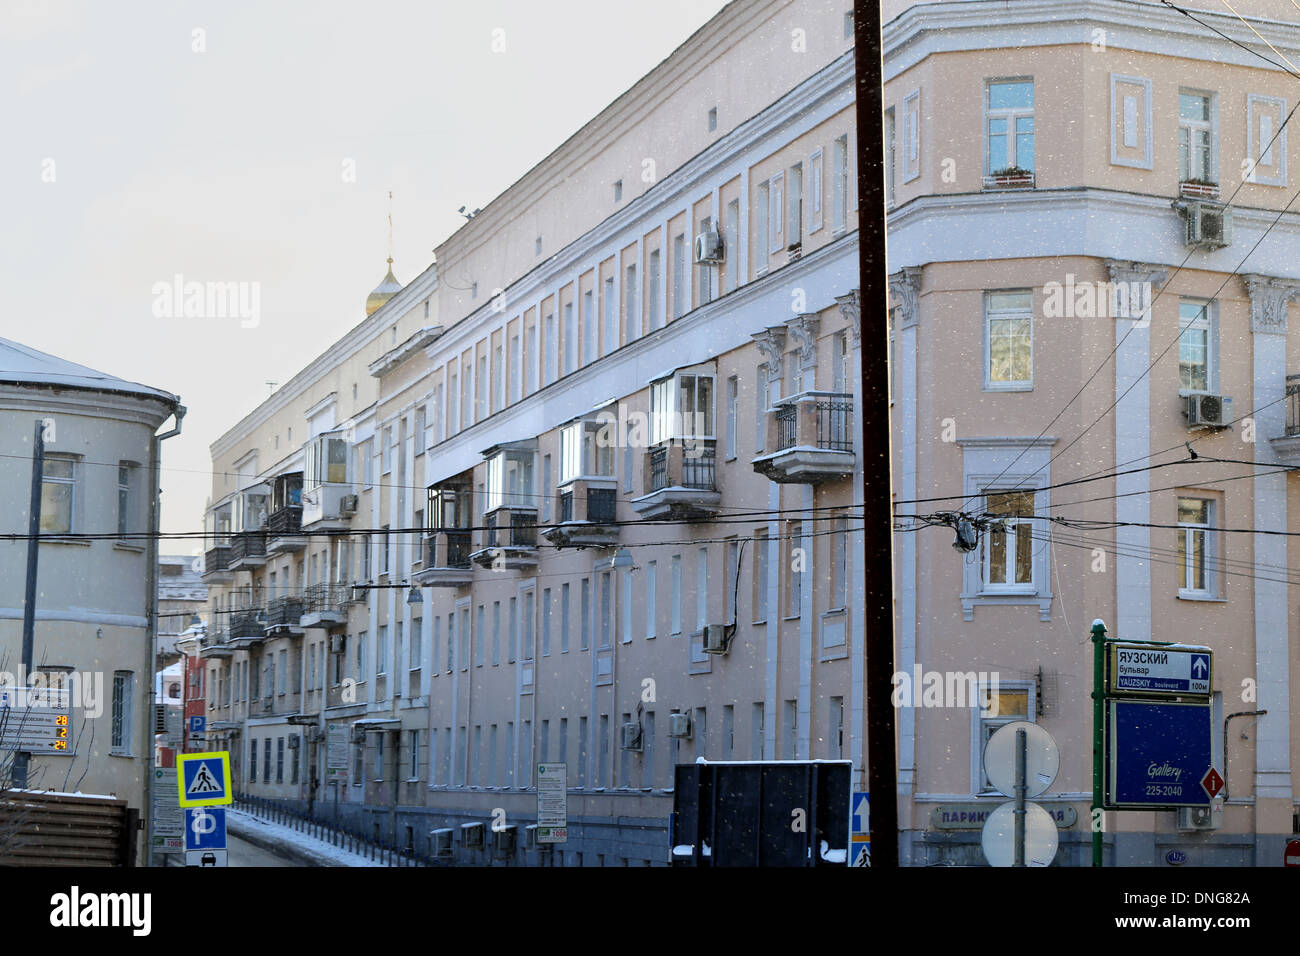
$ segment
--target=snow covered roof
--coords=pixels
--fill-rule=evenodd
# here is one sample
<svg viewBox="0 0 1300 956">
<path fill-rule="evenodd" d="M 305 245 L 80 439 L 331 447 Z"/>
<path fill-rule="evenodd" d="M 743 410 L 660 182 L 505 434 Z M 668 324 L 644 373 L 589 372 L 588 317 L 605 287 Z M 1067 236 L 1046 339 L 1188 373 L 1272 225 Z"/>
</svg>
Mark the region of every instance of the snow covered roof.
<svg viewBox="0 0 1300 956">
<path fill-rule="evenodd" d="M 179 404 L 179 397 L 165 391 L 115 377 L 34 349 L 6 338 L 0 338 L 0 382 L 51 386 L 123 393 L 159 399 L 170 404 Z"/>
</svg>

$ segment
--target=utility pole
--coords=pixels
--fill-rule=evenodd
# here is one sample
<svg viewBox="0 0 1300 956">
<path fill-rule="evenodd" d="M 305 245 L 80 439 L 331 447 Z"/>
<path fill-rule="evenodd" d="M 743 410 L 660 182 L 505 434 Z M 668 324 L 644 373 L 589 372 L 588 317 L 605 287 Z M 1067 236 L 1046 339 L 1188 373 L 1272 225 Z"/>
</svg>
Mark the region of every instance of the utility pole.
<svg viewBox="0 0 1300 956">
<path fill-rule="evenodd" d="M 860 289 L 861 426 L 864 559 L 862 573 L 866 653 L 867 770 L 870 799 L 869 825 L 872 867 L 896 868 L 899 864 L 895 716 L 892 700 L 894 666 L 893 563 L 890 408 L 888 398 L 887 267 L 885 259 L 881 34 L 881 4 L 857 0 L 854 11 L 855 36 L 856 118 L 859 157 L 858 202 Z"/>
<path fill-rule="evenodd" d="M 28 528 L 26 582 L 23 623 L 21 656 L 22 678 L 29 687 L 34 658 L 34 630 L 41 508 L 44 452 L 44 422 L 39 419 L 35 421 Z M 28 767 L 30 754 L 24 750 L 15 754 L 12 775 L 14 789 L 25 789 L 28 784 Z"/>
</svg>

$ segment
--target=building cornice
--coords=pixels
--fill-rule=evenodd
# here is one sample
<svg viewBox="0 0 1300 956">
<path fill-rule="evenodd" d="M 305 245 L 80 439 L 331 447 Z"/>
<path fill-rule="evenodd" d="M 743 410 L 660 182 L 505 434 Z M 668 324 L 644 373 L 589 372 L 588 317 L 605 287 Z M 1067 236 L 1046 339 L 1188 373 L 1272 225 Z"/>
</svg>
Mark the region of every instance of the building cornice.
<svg viewBox="0 0 1300 956">
<path fill-rule="evenodd" d="M 1157 3 L 1122 0 L 969 0 L 913 6 L 883 27 L 884 82 L 888 82 L 933 54 L 1002 48 L 1012 52 L 1035 46 L 1082 46 L 1091 49 L 1102 29 L 1107 49 L 1120 49 L 1283 72 L 1249 51 L 1260 47 L 1260 40 L 1233 14 L 1208 10 L 1194 11 L 1201 24 L 1173 9 Z M 1261 18 L 1247 18 L 1250 24 L 1279 51 L 1300 51 L 1300 24 Z M 1243 43 L 1247 50 L 1212 32 L 1207 26 Z"/>
</svg>

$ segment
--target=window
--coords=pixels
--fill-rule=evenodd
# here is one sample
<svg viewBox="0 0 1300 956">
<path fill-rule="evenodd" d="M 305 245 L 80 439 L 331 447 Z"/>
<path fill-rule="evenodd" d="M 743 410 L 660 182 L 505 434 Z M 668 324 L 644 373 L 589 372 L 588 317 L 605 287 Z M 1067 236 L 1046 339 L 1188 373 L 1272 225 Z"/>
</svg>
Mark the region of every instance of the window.
<svg viewBox="0 0 1300 956">
<path fill-rule="evenodd" d="M 576 369 L 578 358 L 578 342 L 573 303 L 565 303 L 563 307 L 564 366 L 563 373 L 567 375 Z"/>
<path fill-rule="evenodd" d="M 419 741 L 419 732 L 417 728 L 409 731 L 410 736 L 409 751 L 410 755 L 409 772 L 409 778 L 412 780 L 418 779 L 418 773 L 420 746 Z"/>
<path fill-rule="evenodd" d="M 724 242 L 724 263 L 725 287 L 724 292 L 732 292 L 738 285 L 738 278 L 739 248 L 738 244 L 740 212 L 740 199 L 735 199 L 728 202 L 726 216 Z"/>
<path fill-rule="evenodd" d="M 542 656 L 550 656 L 551 650 L 551 627 L 552 597 L 550 588 L 544 588 L 542 599 Z"/>
<path fill-rule="evenodd" d="M 785 192 L 784 173 L 779 171 L 769 181 L 769 199 L 768 222 L 769 227 L 768 242 L 768 252 L 773 254 L 782 251 L 784 247 Z"/>
<path fill-rule="evenodd" d="M 485 625 L 485 606 L 480 604 L 476 608 L 475 626 L 473 637 L 475 657 L 475 666 L 479 667 L 483 666 L 484 650 L 484 643 L 487 635 Z"/>
<path fill-rule="evenodd" d="M 375 759 L 374 764 L 375 782 L 380 782 L 384 781 L 385 765 L 384 767 L 385 732 L 381 732 L 375 735 L 376 746 L 375 749 Z"/>
<path fill-rule="evenodd" d="M 279 666 L 280 670 L 279 681 L 276 692 L 280 695 L 285 695 L 287 688 L 287 678 L 289 669 L 288 662 L 288 654 L 287 650 L 283 649 L 279 651 Z"/>
<path fill-rule="evenodd" d="M 557 347 L 555 318 L 553 313 L 547 313 L 544 322 L 544 346 L 545 350 L 544 365 L 545 384 L 549 384 L 555 380 L 557 376 L 556 366 L 557 358 Z"/>
<path fill-rule="evenodd" d="M 446 418 L 448 435 L 454 434 L 460 427 L 459 398 L 460 394 L 458 373 L 454 369 L 449 372 L 447 393 L 448 409 Z"/>
<path fill-rule="evenodd" d="M 682 628 L 682 578 L 681 555 L 673 555 L 671 562 L 671 616 L 671 636 L 680 636 Z"/>
<path fill-rule="evenodd" d="M 983 755 L 988 742 L 995 732 L 1003 726 L 1014 721 L 1035 721 L 1034 687 L 1030 682 L 1011 682 L 1003 680 L 995 686 L 980 687 L 974 705 L 979 712 L 978 735 L 973 742 L 976 748 L 975 758 L 979 767 L 979 775 L 976 784 L 977 792 L 990 792 L 994 790 L 983 761 Z M 983 702 L 990 704 L 987 710 L 981 708 Z"/>
<path fill-rule="evenodd" d="M 907 95 L 904 100 L 903 182 L 908 182 L 920 176 L 920 141 L 921 137 L 920 126 L 920 89 Z M 846 136 L 835 142 L 835 158 L 837 166 L 836 178 L 839 179 L 838 169 L 841 161 L 841 142 L 846 140 Z M 845 164 L 847 163 L 847 150 L 846 144 L 842 151 Z M 836 229 L 840 228 L 837 222 Z"/>
<path fill-rule="evenodd" d="M 408 669 L 412 671 L 418 671 L 422 668 L 423 646 L 423 617 L 413 617 L 411 627 Z M 401 626 L 399 622 L 399 635 Z"/>
<path fill-rule="evenodd" d="M 249 782 L 253 783 L 257 782 L 257 769 L 258 747 L 256 738 L 250 738 L 249 745 Z"/>
<path fill-rule="evenodd" d="M 843 758 L 843 716 L 844 712 L 843 697 L 833 696 L 829 699 L 827 734 L 826 759 L 837 760 Z"/>
<path fill-rule="evenodd" d="M 770 182 L 764 181 L 757 185 L 754 203 L 752 207 L 754 214 L 753 234 L 755 243 L 754 270 L 755 278 L 764 275 L 768 270 L 768 223 L 770 199 Z"/>
<path fill-rule="evenodd" d="M 990 527 L 981 537 L 985 590 L 1033 590 L 1033 524 L 1031 520 L 1018 520 L 1032 517 L 1034 513 L 1034 491 L 1014 491 L 987 493 L 985 510 L 992 519 L 1002 523 Z"/>
<path fill-rule="evenodd" d="M 264 739 L 263 744 L 263 782 L 267 783 L 271 783 L 272 739 L 269 737 Z"/>
<path fill-rule="evenodd" d="M 723 707 L 722 751 L 721 760 L 733 760 L 734 747 L 735 707 L 729 704 Z"/>
<path fill-rule="evenodd" d="M 709 109 L 707 117 L 708 125 L 708 131 L 710 132 L 717 131 L 718 111 L 716 106 Z"/>
<path fill-rule="evenodd" d="M 767 615 L 767 602 L 769 546 L 767 529 L 755 530 L 753 538 L 754 552 L 753 564 L 754 570 L 752 607 L 754 624 L 766 621 Z"/>
<path fill-rule="evenodd" d="M 634 582 L 631 568 L 625 568 L 622 573 L 622 642 L 627 643 L 632 642 L 633 618 L 633 594 Z"/>
<path fill-rule="evenodd" d="M 1214 391 L 1217 386 L 1217 341 L 1209 303 L 1183 300 L 1180 304 L 1179 372 L 1181 389 L 1198 391 Z"/>
<path fill-rule="evenodd" d="M 501 411 L 505 404 L 504 347 L 500 344 L 493 346 L 491 375 L 492 381 L 492 401 L 491 412 Z"/>
<path fill-rule="evenodd" d="M 756 374 L 755 402 L 756 418 L 756 433 L 755 450 L 760 453 L 765 450 L 766 414 L 769 402 L 769 395 L 768 374 L 766 364 L 758 366 Z"/>
<path fill-rule="evenodd" d="M 578 421 L 562 427 L 560 434 L 560 462 L 559 483 L 563 484 L 581 476 L 614 477 L 614 446 L 607 441 L 598 440 L 600 430 L 599 423 L 594 421 Z"/>
<path fill-rule="evenodd" d="M 732 538 L 725 543 L 726 575 L 722 583 L 725 605 L 725 623 L 731 624 L 737 617 L 735 602 L 737 591 L 736 586 L 739 555 L 739 540 Z"/>
<path fill-rule="evenodd" d="M 390 474 L 392 469 L 394 441 L 393 436 L 393 430 L 391 426 L 383 429 L 382 435 L 381 452 L 382 456 L 381 465 L 381 474 L 386 475 Z"/>
<path fill-rule="evenodd" d="M 809 195 L 808 199 L 809 215 L 809 232 L 815 232 L 823 228 L 823 187 L 822 180 L 823 158 L 822 150 L 818 149 L 809 156 Z"/>
<path fill-rule="evenodd" d="M 896 168 L 895 160 L 896 150 L 896 120 L 894 107 L 885 111 L 884 145 L 885 151 L 886 198 L 888 207 L 895 203 L 895 190 Z"/>
<path fill-rule="evenodd" d="M 489 513 L 501 507 L 531 509 L 535 508 L 537 503 L 534 476 L 535 451 L 531 448 L 506 448 L 488 458 L 488 478 L 484 512 Z"/>
<path fill-rule="evenodd" d="M 783 702 L 782 719 L 782 759 L 791 760 L 796 758 L 797 749 L 796 742 L 798 730 L 797 719 L 797 701 L 793 699 L 788 699 Z"/>
<path fill-rule="evenodd" d="M 548 454 L 542 456 L 542 487 L 547 489 L 551 488 L 552 456 Z M 542 495 L 540 501 L 543 521 L 551 521 L 551 516 L 553 496 L 548 493 Z"/>
<path fill-rule="evenodd" d="M 475 395 L 474 418 L 475 422 L 487 417 L 489 410 L 488 375 L 488 362 L 486 354 L 478 355 L 475 379 Z"/>
<path fill-rule="evenodd" d="M 584 365 L 588 364 L 596 359 L 597 351 L 597 336 L 594 294 L 594 290 L 588 290 L 583 293 L 582 338 L 582 360 Z"/>
<path fill-rule="evenodd" d="M 1216 597 L 1215 567 L 1216 563 L 1214 525 L 1215 502 L 1207 499 L 1180 496 L 1177 500 L 1179 597 Z"/>
<path fill-rule="evenodd" d="M 584 788 L 588 787 L 588 770 L 587 763 L 589 739 L 588 728 L 588 719 L 585 715 L 579 718 L 579 749 L 578 772 L 578 786 Z"/>
<path fill-rule="evenodd" d="M 636 265 L 628 265 L 625 270 L 624 288 L 625 318 L 624 343 L 630 342 L 639 336 L 640 328 L 638 317 L 638 293 Z"/>
<path fill-rule="evenodd" d="M 114 675 L 112 697 L 111 753 L 120 756 L 131 756 L 133 752 L 132 740 L 133 716 L 133 672 L 117 671 Z"/>
<path fill-rule="evenodd" d="M 120 462 L 118 468 L 118 535 L 122 536 L 140 530 L 137 526 L 136 519 L 135 497 L 136 465 L 131 462 Z"/>
<path fill-rule="evenodd" d="M 40 530 L 43 534 L 71 533 L 73 526 L 74 504 L 77 464 L 73 457 L 48 455 L 43 460 Z"/>
<path fill-rule="evenodd" d="M 623 180 L 619 180 L 614 183 L 614 200 L 616 203 L 622 201 L 623 187 Z"/>
<path fill-rule="evenodd" d="M 424 404 L 415 409 L 414 434 L 414 453 L 417 457 L 424 454 L 428 442 L 427 425 L 427 409 Z"/>
<path fill-rule="evenodd" d="M 600 602 L 599 613 L 599 626 L 600 648 L 607 648 L 611 646 L 611 635 L 613 624 L 613 613 L 612 572 L 604 572 L 599 577 L 599 598 Z"/>
<path fill-rule="evenodd" d="M 686 301 L 685 288 L 686 268 L 685 235 L 679 233 L 673 237 L 672 286 L 672 315 L 674 319 L 679 318 L 689 310 Z"/>
<path fill-rule="evenodd" d="M 538 362 L 536 325 L 531 323 L 526 326 L 524 337 L 524 351 L 521 356 L 516 358 L 516 364 L 522 361 L 526 379 L 523 386 L 528 394 L 537 391 Z"/>
<path fill-rule="evenodd" d="M 561 584 L 561 653 L 569 653 L 570 615 L 570 584 L 566 582 Z"/>
<path fill-rule="evenodd" d="M 600 354 L 609 354 L 617 347 L 616 308 L 615 282 L 612 276 L 604 280 L 602 305 L 603 311 L 603 347 Z"/>
<path fill-rule="evenodd" d="M 738 390 L 738 377 L 732 376 L 727 379 L 726 390 L 726 418 L 725 455 L 727 460 L 735 459 L 737 455 L 737 436 L 739 395 Z"/>
<path fill-rule="evenodd" d="M 847 601 L 847 552 L 848 518 L 837 517 L 831 520 L 833 532 L 830 536 L 831 562 L 831 585 L 829 603 L 829 610 L 845 609 Z"/>
<path fill-rule="evenodd" d="M 366 646 L 367 631 L 360 631 L 357 637 L 356 658 L 356 672 L 358 681 L 364 681 L 366 678 Z"/>
<path fill-rule="evenodd" d="M 646 711 L 643 718 L 642 745 L 642 788 L 649 791 L 653 786 L 655 761 L 654 756 L 655 730 L 655 716 L 653 711 Z"/>
<path fill-rule="evenodd" d="M 702 262 L 697 265 L 698 287 L 698 301 L 700 305 L 706 304 L 714 299 L 713 286 L 715 267 L 707 262 Z M 712 232 L 713 226 L 711 218 L 704 218 L 700 224 L 700 234 Z"/>
<path fill-rule="evenodd" d="M 791 618 L 800 616 L 802 601 L 802 590 L 806 559 L 801 532 L 801 521 L 787 521 L 785 528 L 787 553 L 785 570 L 787 585 L 786 617 Z"/>
<path fill-rule="evenodd" d="M 1027 291 L 985 293 L 985 390 L 1027 390 L 1032 388 L 1032 293 Z"/>
<path fill-rule="evenodd" d="M 650 390 L 650 444 L 657 444 L 675 438 L 714 439 L 713 375 L 679 373 L 672 377 L 652 383 Z"/>
<path fill-rule="evenodd" d="M 662 308 L 662 270 L 660 249 L 651 250 L 649 255 L 648 278 L 648 288 L 649 330 L 658 329 L 663 323 Z"/>
<path fill-rule="evenodd" d="M 1210 184 L 1217 182 L 1214 160 L 1214 128 L 1215 122 L 1214 97 L 1207 93 L 1179 90 L 1179 182 L 1200 182 Z"/>
<path fill-rule="evenodd" d="M 786 240 L 788 248 L 801 243 L 802 238 L 803 200 L 802 192 L 803 182 L 803 168 L 802 163 L 795 163 L 789 170 L 787 176 Z"/>
<path fill-rule="evenodd" d="M 646 580 L 646 599 L 645 603 L 646 615 L 646 624 L 645 635 L 646 639 L 653 639 L 656 635 L 657 605 L 657 561 L 649 561 L 647 565 Z"/>
<path fill-rule="evenodd" d="M 499 666 L 500 662 L 501 606 L 499 601 L 493 602 L 492 625 L 492 666 Z"/>
<path fill-rule="evenodd" d="M 581 580 L 580 627 L 580 650 L 587 650 L 590 645 L 591 611 L 591 584 L 590 579 L 585 577 Z"/>
<path fill-rule="evenodd" d="M 988 83 L 986 108 L 987 140 L 986 173 L 992 175 L 1014 169 L 1034 171 L 1034 85 L 1032 80 L 992 81 Z"/>
<path fill-rule="evenodd" d="M 283 783 L 284 775 L 285 737 L 278 737 L 276 751 L 276 783 Z"/>
<path fill-rule="evenodd" d="M 380 537 L 380 575 L 387 574 L 390 572 L 390 539 L 389 526 L 385 524 L 382 528 L 382 533 Z"/>
</svg>

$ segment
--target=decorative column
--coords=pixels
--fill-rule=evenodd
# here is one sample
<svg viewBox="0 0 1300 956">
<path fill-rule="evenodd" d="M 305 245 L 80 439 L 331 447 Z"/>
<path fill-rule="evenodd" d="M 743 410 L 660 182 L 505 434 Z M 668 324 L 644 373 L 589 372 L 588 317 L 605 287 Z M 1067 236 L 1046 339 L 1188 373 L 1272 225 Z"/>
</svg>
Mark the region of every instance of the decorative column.
<svg viewBox="0 0 1300 956">
<path fill-rule="evenodd" d="M 1258 697 L 1254 708 L 1269 711 L 1256 725 L 1255 794 L 1256 865 L 1274 862 L 1282 851 L 1283 834 L 1289 834 L 1293 804 L 1290 753 L 1289 624 L 1287 574 L 1287 538 L 1258 532 L 1252 535 L 1254 570 L 1255 675 Z M 1250 297 L 1253 375 L 1254 460 L 1261 464 L 1278 464 L 1267 438 L 1285 435 L 1286 403 L 1282 401 L 1286 386 L 1287 303 L 1300 296 L 1300 282 L 1257 275 L 1242 275 Z M 1253 481 L 1253 527 L 1257 529 L 1287 529 L 1287 473 L 1257 474 Z M 1225 698 L 1237 688 L 1223 687 Z"/>
</svg>

